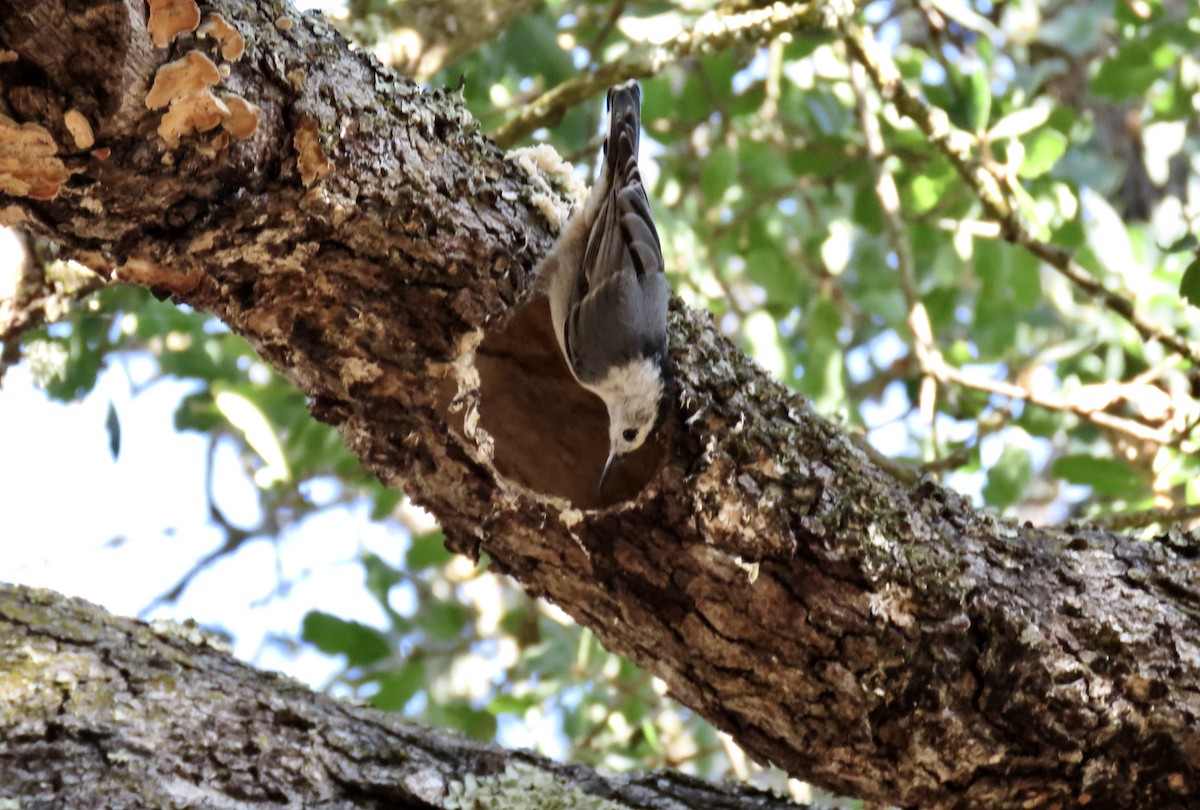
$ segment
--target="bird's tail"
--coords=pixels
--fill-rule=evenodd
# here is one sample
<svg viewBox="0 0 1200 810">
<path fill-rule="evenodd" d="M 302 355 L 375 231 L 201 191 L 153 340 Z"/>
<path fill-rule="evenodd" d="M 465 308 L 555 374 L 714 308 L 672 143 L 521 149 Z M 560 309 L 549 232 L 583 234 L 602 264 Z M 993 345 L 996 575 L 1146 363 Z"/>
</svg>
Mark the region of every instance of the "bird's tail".
<svg viewBox="0 0 1200 810">
<path fill-rule="evenodd" d="M 642 97 L 640 87 L 634 79 L 623 84 L 613 87 L 608 91 L 607 104 L 609 112 L 609 126 L 605 146 L 605 159 L 604 172 L 611 188 L 623 184 L 614 182 L 614 175 L 625 172 L 630 157 L 637 159 L 640 127 L 640 114 Z"/>
</svg>

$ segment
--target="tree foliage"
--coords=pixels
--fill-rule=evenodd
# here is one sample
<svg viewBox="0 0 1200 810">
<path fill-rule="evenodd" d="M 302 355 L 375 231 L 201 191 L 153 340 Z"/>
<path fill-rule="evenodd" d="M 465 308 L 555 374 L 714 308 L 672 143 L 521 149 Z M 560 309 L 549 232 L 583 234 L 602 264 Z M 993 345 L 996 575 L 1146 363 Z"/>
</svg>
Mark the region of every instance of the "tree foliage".
<svg viewBox="0 0 1200 810">
<path fill-rule="evenodd" d="M 521 143 L 548 143 L 590 177 L 599 152 L 603 70 L 616 66 L 641 78 L 652 201 L 673 286 L 784 382 L 896 460 L 923 467 L 996 511 L 1041 523 L 1084 517 L 1136 525 L 1200 515 L 1200 349 L 1200 258 L 1199 3 L 1067 3 L 936 0 L 870 5 L 855 22 L 764 38 L 750 31 L 708 50 L 678 44 L 761 4 L 693 1 L 584 3 L 549 0 L 425 77 L 430 86 L 459 86 L 469 108 L 487 130 L 515 138 L 529 109 L 549 109 Z M 599 647 L 591 634 L 496 576 L 445 553 L 437 529 L 413 531 L 391 557 L 362 553 L 363 584 L 387 620 L 377 627 L 339 616 L 336 605 L 315 605 L 299 630 L 299 640 L 344 663 L 337 686 L 380 706 L 487 739 L 526 724 L 551 751 L 610 768 L 676 766 L 707 775 L 751 772 L 734 745 L 689 712 L 665 700 L 657 680 Z M 329 428 L 309 417 L 304 398 L 213 319 L 156 301 L 144 289 L 105 287 L 21 339 L 24 360 L 54 400 L 85 398 L 107 366 L 130 352 L 154 359 L 158 374 L 192 384 L 174 412 L 175 427 L 236 448 L 254 485 L 261 519 L 256 526 L 235 526 L 209 492 L 210 518 L 229 538 L 214 557 L 323 511 L 364 505 L 372 520 L 409 524 L 401 494 L 378 485 Z M 342 32 L 389 59 L 404 36 L 404 1 L 335 7 Z M 34 259 L 46 267 L 47 288 L 69 300 L 86 280 L 46 249 Z M 114 456 L 128 426 L 114 410 L 106 424 Z M 585 101 L 564 102 L 563 87 L 578 87 Z M 895 77 L 912 101 L 895 98 Z"/>
</svg>

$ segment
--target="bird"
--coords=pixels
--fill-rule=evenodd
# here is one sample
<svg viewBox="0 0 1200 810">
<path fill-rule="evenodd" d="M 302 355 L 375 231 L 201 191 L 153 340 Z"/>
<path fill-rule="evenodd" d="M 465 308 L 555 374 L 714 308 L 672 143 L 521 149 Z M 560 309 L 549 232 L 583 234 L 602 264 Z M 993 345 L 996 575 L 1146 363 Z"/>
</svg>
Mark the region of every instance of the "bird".
<svg viewBox="0 0 1200 810">
<path fill-rule="evenodd" d="M 583 206 L 570 219 L 537 271 L 545 284 L 550 303 L 552 323 L 559 347 L 574 378 L 603 401 L 609 416 L 609 453 L 599 480 L 600 493 L 615 460 L 641 447 L 657 425 L 669 375 L 667 313 L 671 290 L 665 275 L 661 244 L 637 161 L 641 118 L 641 89 L 635 80 L 611 88 L 607 93 L 608 126 L 601 172 Z"/>
</svg>

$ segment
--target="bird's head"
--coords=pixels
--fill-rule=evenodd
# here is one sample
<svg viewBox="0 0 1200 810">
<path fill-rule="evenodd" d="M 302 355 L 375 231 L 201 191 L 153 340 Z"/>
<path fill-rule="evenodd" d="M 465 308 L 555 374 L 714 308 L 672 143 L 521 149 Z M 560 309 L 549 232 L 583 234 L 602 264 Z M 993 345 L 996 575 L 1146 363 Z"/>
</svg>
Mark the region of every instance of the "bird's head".
<svg viewBox="0 0 1200 810">
<path fill-rule="evenodd" d="M 601 490 L 614 461 L 640 447 L 657 425 L 665 384 L 662 364 L 651 357 L 642 357 L 617 366 L 593 389 L 605 402 L 609 416 L 610 451 L 599 484 Z"/>
</svg>

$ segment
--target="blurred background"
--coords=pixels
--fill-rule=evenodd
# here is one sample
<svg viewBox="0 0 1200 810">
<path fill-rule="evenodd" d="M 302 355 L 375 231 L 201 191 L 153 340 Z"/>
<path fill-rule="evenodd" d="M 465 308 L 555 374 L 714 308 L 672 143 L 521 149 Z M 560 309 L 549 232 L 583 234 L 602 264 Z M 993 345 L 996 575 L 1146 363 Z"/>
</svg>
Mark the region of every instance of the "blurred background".
<svg viewBox="0 0 1200 810">
<path fill-rule="evenodd" d="M 1043 524 L 1158 507 L 1193 521 L 1200 512 L 1200 372 L 1028 252 L 1006 241 L 946 156 L 885 104 L 833 35 L 799 33 L 675 59 L 671 43 L 713 19 L 763 3 L 704 0 L 645 2 L 333 0 L 299 5 L 324 14 L 358 47 L 430 87 L 459 86 L 470 112 L 508 147 L 548 142 L 590 183 L 602 142 L 603 90 L 544 126 L 521 116 L 540 95 L 600 65 L 665 52 L 663 69 L 644 78 L 643 164 L 673 286 L 688 303 L 711 312 L 720 329 L 820 411 L 898 460 L 917 465 L 999 514 Z M 25 324 L 6 323 L 0 367 L 0 580 L 46 586 L 128 615 L 195 620 L 226 637 L 241 658 L 428 723 L 610 769 L 672 767 L 705 776 L 745 779 L 808 799 L 830 797 L 748 761 L 731 741 L 666 697 L 661 683 L 603 648 L 553 606 L 527 598 L 511 581 L 445 552 L 435 522 L 401 493 L 381 488 L 327 427 L 311 420 L 302 397 L 214 318 L 152 299 L 144 289 L 101 286 L 87 269 L 59 259 L 55 245 L 0 230 L 0 296 L 42 314 Z M 917 0 L 866 5 L 861 16 L 909 84 L 969 137 L 975 159 L 1005 179 L 1034 235 L 1072 251 L 1087 274 L 1166 330 L 1200 337 L 1200 271 L 1195 236 L 1200 230 L 1200 3 L 1192 2 L 1010 2 Z"/>
</svg>

